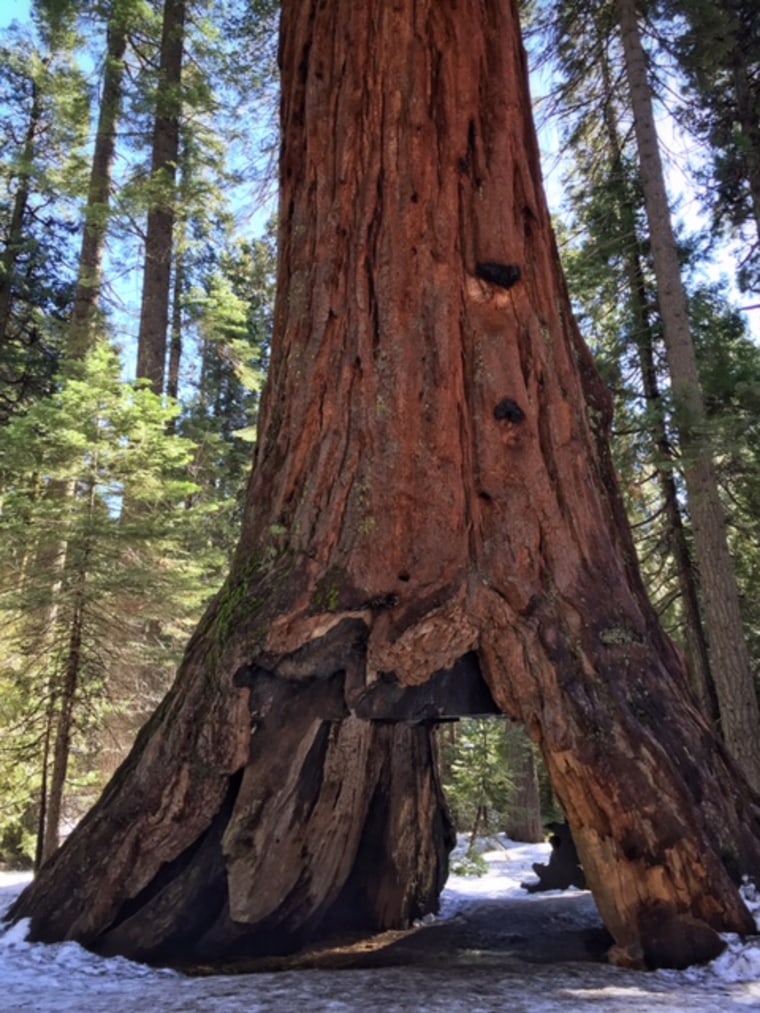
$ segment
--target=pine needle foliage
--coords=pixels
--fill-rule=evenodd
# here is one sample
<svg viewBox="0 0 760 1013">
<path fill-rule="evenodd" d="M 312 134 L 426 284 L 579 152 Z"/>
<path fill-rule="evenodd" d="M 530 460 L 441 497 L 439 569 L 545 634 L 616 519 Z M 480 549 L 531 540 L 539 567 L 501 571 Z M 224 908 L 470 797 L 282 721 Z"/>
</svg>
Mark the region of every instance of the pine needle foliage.
<svg viewBox="0 0 760 1013">
<path fill-rule="evenodd" d="M 29 854 L 29 812 L 43 805 L 51 729 L 63 706 L 73 705 L 68 819 L 76 819 L 100 785 L 98 752 L 105 747 L 100 730 L 111 705 L 110 683 L 115 671 L 136 672 L 148 667 L 155 677 L 150 685 L 133 685 L 122 705 L 147 714 L 166 685 L 180 643 L 210 590 L 207 575 L 222 564 L 209 543 L 201 551 L 189 537 L 197 519 L 187 505 L 198 488 L 186 475 L 195 448 L 189 440 L 166 433 L 177 408 L 143 388 L 122 383 L 117 353 L 104 342 L 88 357 L 79 375 L 69 377 L 51 397 L 42 399 L 7 425 L 0 455 L 0 834 Z M 144 637 L 145 624 L 159 617 L 166 622 L 156 643 Z M 65 682 L 75 663 L 74 685 Z"/>
</svg>

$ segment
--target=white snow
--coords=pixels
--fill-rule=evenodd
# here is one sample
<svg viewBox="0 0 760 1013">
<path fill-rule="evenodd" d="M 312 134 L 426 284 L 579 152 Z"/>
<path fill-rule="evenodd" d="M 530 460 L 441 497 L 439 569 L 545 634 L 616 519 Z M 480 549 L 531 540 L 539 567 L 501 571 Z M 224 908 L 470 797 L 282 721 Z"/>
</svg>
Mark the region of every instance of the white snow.
<svg viewBox="0 0 760 1013">
<path fill-rule="evenodd" d="M 305 970 L 245 975 L 189 978 L 170 970 L 149 968 L 120 958 L 99 958 L 73 943 L 47 945 L 26 943 L 26 924 L 18 923 L 0 934 L 0 1011 L 47 1013 L 99 1013 L 225 1011 L 232 1013 L 297 1010 L 378 1013 L 425 1011 L 445 1013 L 554 1013 L 558 1011 L 609 1013 L 684 1013 L 706 1013 L 760 1010 L 760 936 L 744 941 L 731 935 L 726 952 L 708 966 L 679 972 L 633 973 L 598 963 L 527 963 L 510 959 L 436 967 L 411 965 L 345 970 Z M 451 876 L 443 895 L 440 919 L 470 919 L 485 906 L 508 901 L 513 913 L 515 904 L 540 904 L 546 893 L 528 894 L 519 884 L 532 878 L 531 863 L 546 860 L 548 845 L 527 845 L 500 839 L 484 855 L 489 871 L 480 878 Z M 572 891 L 577 897 L 559 920 L 579 926 L 597 924 L 598 917 L 588 892 Z M 0 874 L 0 917 L 29 878 L 18 874 Z M 744 898 L 760 923 L 760 896 L 748 884 Z"/>
</svg>

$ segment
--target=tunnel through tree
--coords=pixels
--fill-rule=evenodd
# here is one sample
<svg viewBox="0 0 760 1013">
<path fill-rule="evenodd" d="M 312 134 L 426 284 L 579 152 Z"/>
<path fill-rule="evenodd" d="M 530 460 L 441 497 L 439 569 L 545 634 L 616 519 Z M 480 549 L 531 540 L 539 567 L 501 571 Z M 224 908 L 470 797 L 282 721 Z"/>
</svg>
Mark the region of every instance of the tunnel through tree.
<svg viewBox="0 0 760 1013">
<path fill-rule="evenodd" d="M 99 951 L 156 960 L 191 959 L 293 948 L 337 926 L 398 926 L 436 906 L 452 833 L 433 761 L 430 723 L 471 694 L 486 693 L 497 709 L 523 724 L 540 747 L 602 915 L 616 943 L 611 959 L 633 966 L 671 963 L 670 937 L 695 960 L 716 930 L 750 931 L 754 926 L 731 878 L 760 866 L 757 801 L 691 704 L 680 658 L 662 632 L 644 595 L 606 446 L 610 402 L 572 320 L 543 195 L 515 2 L 285 1 L 281 17 L 282 131 L 278 289 L 271 368 L 241 540 L 230 576 L 189 645 L 175 685 L 93 811 L 15 905 L 13 917 L 29 916 L 36 939 L 74 938 Z"/>
</svg>

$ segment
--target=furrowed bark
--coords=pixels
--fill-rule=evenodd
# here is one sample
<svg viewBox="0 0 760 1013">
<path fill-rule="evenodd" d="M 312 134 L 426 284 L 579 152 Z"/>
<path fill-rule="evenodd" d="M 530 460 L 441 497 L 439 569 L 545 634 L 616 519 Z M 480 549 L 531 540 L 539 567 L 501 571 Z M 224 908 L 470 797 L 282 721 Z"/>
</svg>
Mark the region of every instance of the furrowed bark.
<svg viewBox="0 0 760 1013">
<path fill-rule="evenodd" d="M 606 443 L 610 400 L 573 325 L 543 197 L 515 4 L 466 0 L 458 4 L 314 2 L 284 4 L 281 51 L 283 82 L 279 284 L 271 367 L 243 533 L 231 576 L 191 643 L 175 686 L 95 809 L 17 903 L 11 917 L 30 916 L 36 938 L 76 938 L 105 951 L 166 960 L 187 944 L 195 957 L 293 947 L 357 918 L 363 927 L 399 925 L 434 906 L 450 836 L 428 737 L 428 722 L 451 713 L 500 711 L 523 723 L 542 750 L 605 921 L 616 940 L 613 959 L 636 966 L 690 962 L 716 951 L 715 930 L 750 931 L 754 925 L 729 875 L 760 868 L 758 803 L 692 704 L 680 658 L 662 633 L 644 594 Z"/>
</svg>

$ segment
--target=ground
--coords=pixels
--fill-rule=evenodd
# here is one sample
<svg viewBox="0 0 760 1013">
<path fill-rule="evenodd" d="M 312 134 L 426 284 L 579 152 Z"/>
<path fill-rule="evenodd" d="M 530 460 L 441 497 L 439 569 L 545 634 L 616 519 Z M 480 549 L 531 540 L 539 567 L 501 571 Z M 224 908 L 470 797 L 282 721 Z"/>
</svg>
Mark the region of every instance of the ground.
<svg viewBox="0 0 760 1013">
<path fill-rule="evenodd" d="M 23 922 L 0 935 L 0 1007 L 7 1013 L 32 1010 L 36 1013 L 109 1013 L 223 1011 L 227 1013 L 289 1013 L 298 1008 L 320 1011 L 486 1013 L 552 1013 L 556 1011 L 611 1013 L 750 1011 L 760 1009 L 760 935 L 744 941 L 728 936 L 728 951 L 710 965 L 681 972 L 631 973 L 603 964 L 604 932 L 591 895 L 581 890 L 528 894 L 519 884 L 532 878 L 531 863 L 547 860 L 549 845 L 526 845 L 494 838 L 485 854 L 489 872 L 481 878 L 450 876 L 439 915 L 407 933 L 389 933 L 371 940 L 327 948 L 274 964 L 280 969 L 241 974 L 210 974 L 198 967 L 194 977 L 123 960 L 98 958 L 72 943 L 47 946 L 25 943 Z M 28 877 L 0 873 L 0 911 L 4 911 Z"/>
</svg>

